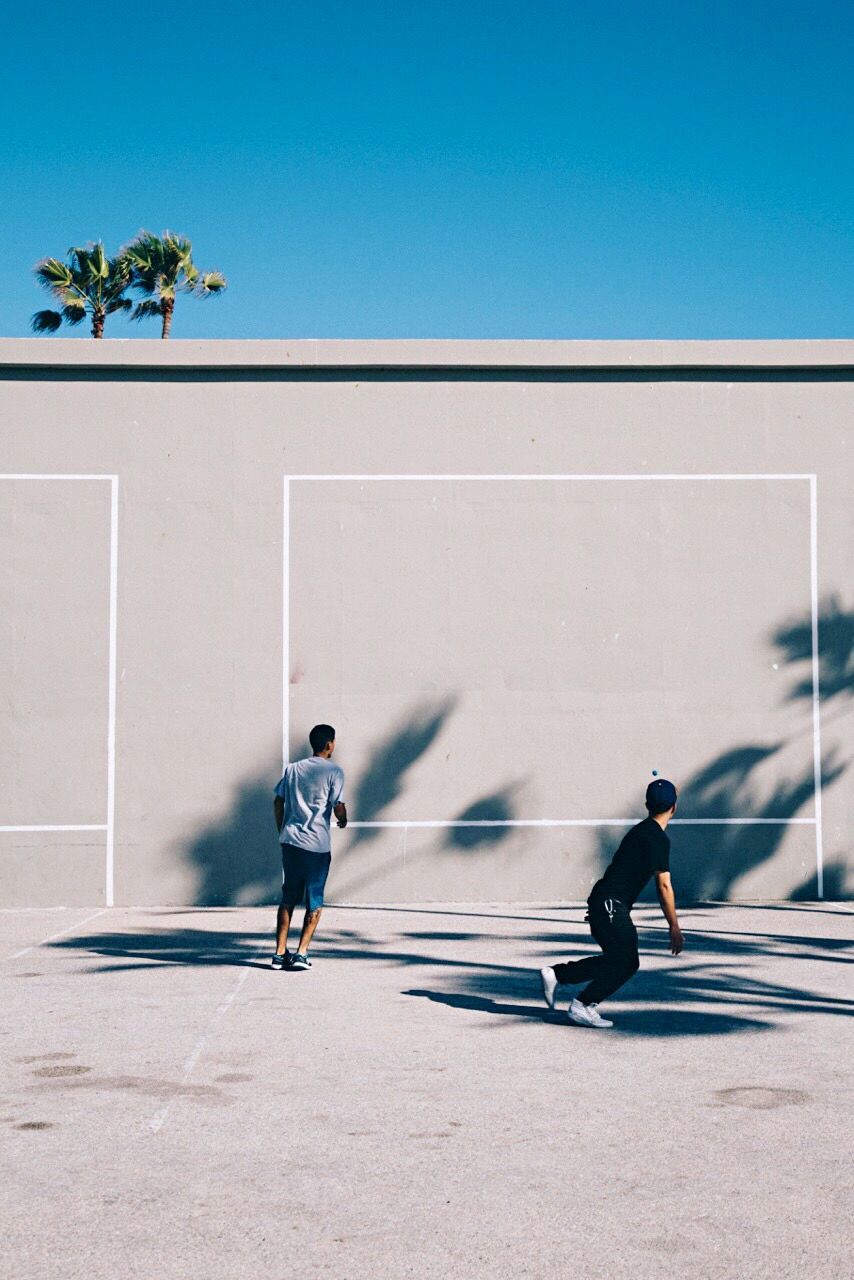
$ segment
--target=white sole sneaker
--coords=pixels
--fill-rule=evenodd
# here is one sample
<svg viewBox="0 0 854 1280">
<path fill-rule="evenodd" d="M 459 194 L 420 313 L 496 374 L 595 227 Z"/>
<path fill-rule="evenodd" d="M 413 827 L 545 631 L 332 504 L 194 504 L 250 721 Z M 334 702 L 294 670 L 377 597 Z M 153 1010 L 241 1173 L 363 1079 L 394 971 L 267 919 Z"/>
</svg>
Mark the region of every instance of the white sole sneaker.
<svg viewBox="0 0 854 1280">
<path fill-rule="evenodd" d="M 558 984 L 555 973 L 553 968 L 547 966 L 540 969 L 540 976 L 542 984 L 543 996 L 545 1002 L 550 1009 L 554 1010 L 556 1003 L 556 995 Z"/>
<path fill-rule="evenodd" d="M 586 1006 L 577 999 L 573 999 L 568 1009 L 568 1019 L 576 1025 L 598 1029 L 605 1029 L 612 1028 L 614 1024 L 599 1015 L 596 1005 Z"/>
</svg>

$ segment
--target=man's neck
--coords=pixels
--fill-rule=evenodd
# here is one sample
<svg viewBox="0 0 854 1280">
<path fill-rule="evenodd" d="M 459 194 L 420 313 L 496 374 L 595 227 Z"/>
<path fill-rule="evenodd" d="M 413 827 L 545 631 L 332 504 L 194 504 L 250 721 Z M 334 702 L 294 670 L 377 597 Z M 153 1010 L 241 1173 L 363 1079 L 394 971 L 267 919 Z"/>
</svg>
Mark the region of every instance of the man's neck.
<svg viewBox="0 0 854 1280">
<path fill-rule="evenodd" d="M 652 815 L 652 820 L 660 826 L 662 830 L 666 829 L 672 815 L 668 813 L 663 814 Z"/>
</svg>

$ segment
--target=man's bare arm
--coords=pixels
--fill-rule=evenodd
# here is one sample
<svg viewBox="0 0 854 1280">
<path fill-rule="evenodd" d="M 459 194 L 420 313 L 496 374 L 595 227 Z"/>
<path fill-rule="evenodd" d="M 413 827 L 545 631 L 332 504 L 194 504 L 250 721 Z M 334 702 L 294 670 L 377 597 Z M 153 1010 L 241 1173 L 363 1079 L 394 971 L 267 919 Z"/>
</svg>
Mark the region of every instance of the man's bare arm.
<svg viewBox="0 0 854 1280">
<path fill-rule="evenodd" d="M 334 807 L 334 814 L 339 828 L 346 828 L 348 820 L 346 806 L 344 802 L 339 802 Z"/>
<path fill-rule="evenodd" d="M 684 939 L 677 917 L 674 891 L 669 872 L 656 872 L 656 887 L 662 911 L 669 925 L 671 951 L 674 956 L 679 955 L 684 948 Z"/>
<path fill-rule="evenodd" d="M 279 796 L 274 796 L 274 813 L 277 832 L 281 832 L 284 818 L 284 802 L 283 798 Z"/>
</svg>

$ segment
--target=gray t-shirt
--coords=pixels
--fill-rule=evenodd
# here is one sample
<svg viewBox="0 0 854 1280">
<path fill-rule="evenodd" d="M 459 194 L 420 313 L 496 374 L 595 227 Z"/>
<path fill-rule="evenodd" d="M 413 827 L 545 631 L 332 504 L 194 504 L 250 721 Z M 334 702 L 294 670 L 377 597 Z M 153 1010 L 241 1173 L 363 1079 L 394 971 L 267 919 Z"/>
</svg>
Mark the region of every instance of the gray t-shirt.
<svg viewBox="0 0 854 1280">
<path fill-rule="evenodd" d="M 312 756 L 287 766 L 283 776 L 273 792 L 284 800 L 284 818 L 280 833 L 280 843 L 287 843 L 313 852 L 326 853 L 331 852 L 330 820 L 335 805 L 343 801 L 344 771 L 323 757 Z"/>
</svg>

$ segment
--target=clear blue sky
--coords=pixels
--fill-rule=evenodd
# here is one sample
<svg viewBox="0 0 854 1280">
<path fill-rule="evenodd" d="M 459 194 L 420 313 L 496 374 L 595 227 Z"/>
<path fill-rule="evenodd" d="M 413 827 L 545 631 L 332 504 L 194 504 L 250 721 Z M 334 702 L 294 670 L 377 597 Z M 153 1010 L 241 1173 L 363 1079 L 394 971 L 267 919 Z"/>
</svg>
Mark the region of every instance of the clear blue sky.
<svg viewBox="0 0 854 1280">
<path fill-rule="evenodd" d="M 854 128 L 851 75 L 854 11 L 851 1 L 681 0 L 332 0 L 125 5 L 49 1 L 8 11 L 0 54 L 1 335 L 26 335 L 32 311 L 49 303 L 31 281 L 35 260 L 100 237 L 112 252 L 140 228 L 174 229 L 192 238 L 198 265 L 227 273 L 228 293 L 211 301 L 178 300 L 175 337 L 840 337 L 852 335 Z M 113 317 L 107 336 L 158 336 L 155 323 L 137 326 Z"/>
</svg>

